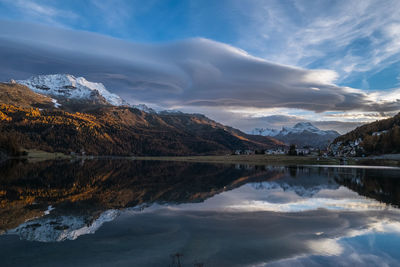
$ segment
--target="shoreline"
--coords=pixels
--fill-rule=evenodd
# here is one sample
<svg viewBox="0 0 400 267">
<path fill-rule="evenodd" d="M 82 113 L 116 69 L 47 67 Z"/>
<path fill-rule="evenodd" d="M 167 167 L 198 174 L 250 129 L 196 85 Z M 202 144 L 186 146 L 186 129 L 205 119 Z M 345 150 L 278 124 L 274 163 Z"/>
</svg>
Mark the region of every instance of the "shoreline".
<svg viewBox="0 0 400 267">
<path fill-rule="evenodd" d="M 139 160 L 167 161 L 190 162 L 207 163 L 230 164 L 239 164 L 262 165 L 338 165 L 345 166 L 349 165 L 372 166 L 379 166 L 400 167 L 400 159 L 389 159 L 384 157 L 378 158 L 374 157 L 358 158 L 347 158 L 345 164 L 341 164 L 341 159 L 332 157 L 325 158 L 313 156 L 299 156 L 277 155 L 226 155 L 224 156 L 176 156 L 154 157 L 145 156 L 139 157 L 134 157 L 134 159 Z"/>
<path fill-rule="evenodd" d="M 50 160 L 65 160 L 69 159 L 84 160 L 109 159 L 141 160 L 156 161 L 165 161 L 188 162 L 207 163 L 230 164 L 271 165 L 342 165 L 339 158 L 330 157 L 326 158 L 314 156 L 299 156 L 277 155 L 219 155 L 197 156 L 95 156 L 87 155 L 83 156 L 79 155 L 68 155 L 57 152 L 47 152 L 39 150 L 27 150 L 28 154 L 26 156 L 14 157 L 9 157 L 8 160 L 27 160 L 32 162 Z M 381 155 L 362 158 L 347 158 L 347 162 L 343 165 L 360 165 L 369 166 L 373 165 L 378 166 L 393 166 L 400 167 L 400 159 L 397 158 L 390 155 Z"/>
</svg>

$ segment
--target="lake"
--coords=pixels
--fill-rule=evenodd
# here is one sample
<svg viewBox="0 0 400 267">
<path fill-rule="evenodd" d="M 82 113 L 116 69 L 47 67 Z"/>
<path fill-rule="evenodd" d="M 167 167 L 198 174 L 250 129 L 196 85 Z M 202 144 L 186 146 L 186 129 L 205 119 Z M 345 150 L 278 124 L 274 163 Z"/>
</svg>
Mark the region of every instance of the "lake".
<svg viewBox="0 0 400 267">
<path fill-rule="evenodd" d="M 120 160 L 104 159 L 100 160 L 85 160 L 32 162 L 10 161 L 2 164 L 0 170 L 0 266 L 259 266 L 400 266 L 400 168 L 342 166 L 264 166 Z"/>
</svg>

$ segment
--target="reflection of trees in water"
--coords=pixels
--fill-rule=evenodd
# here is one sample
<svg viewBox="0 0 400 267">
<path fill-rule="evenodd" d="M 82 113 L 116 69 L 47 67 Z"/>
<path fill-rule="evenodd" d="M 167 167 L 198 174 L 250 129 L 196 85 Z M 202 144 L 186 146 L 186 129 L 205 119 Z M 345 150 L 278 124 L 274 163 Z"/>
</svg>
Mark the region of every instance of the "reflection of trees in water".
<svg viewBox="0 0 400 267">
<path fill-rule="evenodd" d="M 296 166 L 289 166 L 288 169 L 291 177 L 296 177 L 297 175 L 297 171 L 298 167 Z"/>
<path fill-rule="evenodd" d="M 179 267 L 183 266 L 181 264 L 181 257 L 183 257 L 183 254 L 182 254 L 178 252 L 179 253 L 172 254 L 171 256 L 172 262 L 170 266 L 173 267 Z"/>
<path fill-rule="evenodd" d="M 141 161 L 123 160 L 108 160 L 69 161 L 50 161 L 33 163 L 10 161 L 0 166 L 0 231 L 14 227 L 31 218 L 41 216 L 50 204 L 57 208 L 51 214 L 64 213 L 82 215 L 89 215 L 94 218 L 107 209 L 115 209 L 145 205 L 153 203 L 171 203 L 200 202 L 221 192 L 233 189 L 250 182 L 276 181 L 288 185 L 301 186 L 307 189 L 326 184 L 336 186 L 343 185 L 365 196 L 396 205 L 400 205 L 400 180 L 396 179 L 399 171 L 362 169 L 313 167 L 292 166 L 286 167 L 282 166 L 220 165 L 201 163 Z"/>
<path fill-rule="evenodd" d="M 348 169 L 337 174 L 335 178 L 336 182 L 356 192 L 361 195 L 372 198 L 384 203 L 391 204 L 397 207 L 400 206 L 400 170 L 393 170 L 385 169 L 387 170 L 373 169 Z"/>
<path fill-rule="evenodd" d="M 106 209 L 130 207 L 157 202 L 163 203 L 199 202 L 223 191 L 235 188 L 253 179 L 268 179 L 282 173 L 282 169 L 248 168 L 233 168 L 229 165 L 218 165 L 198 163 L 119 160 L 90 160 L 86 161 L 52 161 L 32 163 L 9 161 L 0 168 L 0 193 L 1 205 L 0 216 L 1 220 L 0 229 L 5 229 L 16 226 L 29 218 L 36 217 L 43 213 L 49 204 L 57 207 L 52 213 L 60 213 L 68 211 L 69 214 L 93 214 L 94 218 Z M 11 211 L 16 215 L 11 218 L 7 215 Z"/>
<path fill-rule="evenodd" d="M 378 200 L 378 201 L 393 205 L 400 206 L 400 171 L 396 169 L 377 169 L 355 168 L 325 167 L 314 167 L 294 166 L 290 166 L 286 168 L 292 178 L 304 178 L 315 175 L 326 178 L 332 178 L 333 181 L 338 184 L 346 187 L 356 192 L 361 195 Z"/>
<path fill-rule="evenodd" d="M 355 168 L 327 167 L 321 167 L 313 166 L 309 167 L 301 166 L 287 166 L 285 171 L 289 174 L 290 178 L 287 177 L 278 181 L 279 183 L 283 183 L 289 185 L 300 185 L 305 188 L 309 188 L 313 186 L 334 184 L 342 185 L 363 196 L 377 200 L 381 202 L 394 205 L 398 207 L 400 206 L 400 170 L 396 169 L 377 169 Z"/>
</svg>

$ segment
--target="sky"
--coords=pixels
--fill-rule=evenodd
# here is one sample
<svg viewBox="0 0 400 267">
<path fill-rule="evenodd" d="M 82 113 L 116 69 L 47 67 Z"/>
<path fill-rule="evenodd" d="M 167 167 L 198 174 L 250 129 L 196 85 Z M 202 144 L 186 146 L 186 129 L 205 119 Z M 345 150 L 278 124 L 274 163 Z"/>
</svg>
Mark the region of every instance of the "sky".
<svg viewBox="0 0 400 267">
<path fill-rule="evenodd" d="M 343 133 L 362 123 L 392 116 L 400 110 L 400 2 L 395 0 L 375 1 L 370 0 L 356 1 L 237 0 L 147 1 L 87 0 L 52 1 L 46 0 L 0 0 L 0 80 L 23 79 L 40 74 L 68 73 L 102 83 L 111 91 L 118 94 L 132 104 L 144 103 L 156 109 L 176 109 L 186 112 L 202 113 L 220 122 L 249 132 L 254 128 L 277 128 L 309 120 L 322 129 L 335 129 Z"/>
</svg>

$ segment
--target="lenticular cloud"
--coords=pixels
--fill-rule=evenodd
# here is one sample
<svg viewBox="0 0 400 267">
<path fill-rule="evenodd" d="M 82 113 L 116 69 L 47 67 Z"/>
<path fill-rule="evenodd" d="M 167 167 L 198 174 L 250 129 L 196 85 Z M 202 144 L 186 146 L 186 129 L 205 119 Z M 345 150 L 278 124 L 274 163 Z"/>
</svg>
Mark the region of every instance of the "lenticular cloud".
<svg viewBox="0 0 400 267">
<path fill-rule="evenodd" d="M 217 106 L 268 108 L 278 107 L 297 108 L 318 112 L 329 111 L 361 110 L 368 111 L 392 111 L 400 109 L 400 103 L 397 99 L 397 91 L 392 91 L 390 99 L 377 93 L 368 94 L 361 90 L 334 85 L 337 73 L 329 70 L 310 70 L 272 63 L 250 55 L 244 51 L 228 45 L 207 39 L 197 38 L 162 44 L 141 44 L 128 42 L 92 33 L 53 28 L 37 25 L 3 21 L 0 31 L 2 65 L 0 78 L 4 80 L 12 78 L 17 79 L 24 79 L 32 75 L 54 73 L 69 73 L 79 76 L 83 76 L 90 80 L 104 83 L 109 90 L 121 95 L 129 101 L 138 101 L 166 107 L 177 105 L 184 106 Z"/>
</svg>

